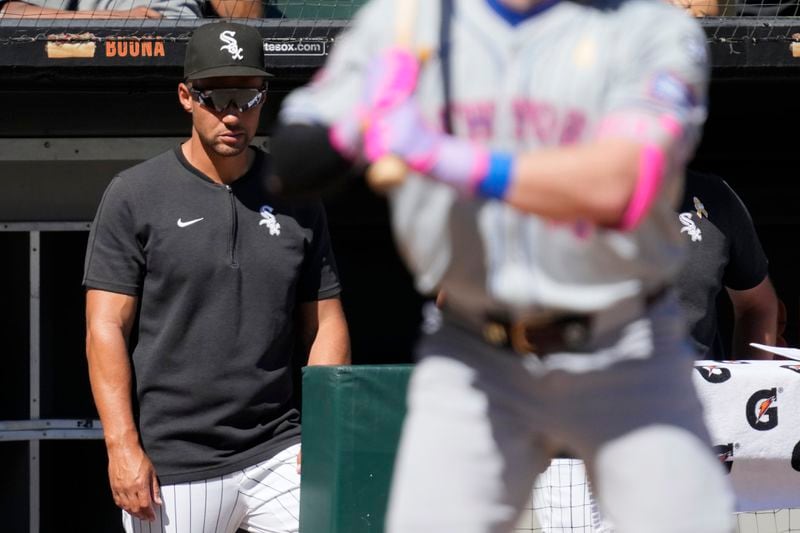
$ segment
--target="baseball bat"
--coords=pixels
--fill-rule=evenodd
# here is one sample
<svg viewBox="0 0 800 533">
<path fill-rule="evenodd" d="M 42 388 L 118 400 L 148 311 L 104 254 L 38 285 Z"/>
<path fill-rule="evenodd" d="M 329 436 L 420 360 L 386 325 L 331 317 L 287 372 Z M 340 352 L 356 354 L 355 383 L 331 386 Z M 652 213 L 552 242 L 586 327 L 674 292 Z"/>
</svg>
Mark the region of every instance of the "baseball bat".
<svg viewBox="0 0 800 533">
<path fill-rule="evenodd" d="M 389 154 L 380 158 L 367 168 L 366 179 L 369 186 L 376 192 L 381 193 L 401 184 L 405 179 L 409 169 L 405 162 L 399 156 Z M 413 38 L 416 15 L 419 0 L 395 0 L 394 39 L 396 46 L 413 52 Z"/>
</svg>

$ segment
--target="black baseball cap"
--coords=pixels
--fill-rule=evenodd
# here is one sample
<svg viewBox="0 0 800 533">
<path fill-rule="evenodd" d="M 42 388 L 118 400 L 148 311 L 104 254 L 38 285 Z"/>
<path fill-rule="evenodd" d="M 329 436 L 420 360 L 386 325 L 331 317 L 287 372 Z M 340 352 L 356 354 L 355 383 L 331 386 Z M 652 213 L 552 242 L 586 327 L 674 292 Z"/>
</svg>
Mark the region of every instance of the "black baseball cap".
<svg viewBox="0 0 800 533">
<path fill-rule="evenodd" d="M 184 68 L 184 79 L 189 80 L 228 76 L 253 76 L 270 77 L 265 68 L 262 38 L 258 30 L 248 25 L 229 22 L 216 22 L 201 26 L 194 31 L 187 46 Z"/>
</svg>

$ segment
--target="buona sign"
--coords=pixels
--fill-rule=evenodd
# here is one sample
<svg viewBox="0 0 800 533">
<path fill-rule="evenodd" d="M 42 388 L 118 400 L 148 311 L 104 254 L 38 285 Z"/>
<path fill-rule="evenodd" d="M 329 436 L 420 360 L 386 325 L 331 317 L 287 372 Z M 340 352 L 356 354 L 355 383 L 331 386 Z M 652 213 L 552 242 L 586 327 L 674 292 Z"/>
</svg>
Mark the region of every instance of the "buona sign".
<svg viewBox="0 0 800 533">
<path fill-rule="evenodd" d="M 117 39 L 109 39 L 105 41 L 105 57 L 165 57 L 165 45 L 162 38 L 144 38 L 142 39 L 131 39 L 127 40 Z"/>
</svg>

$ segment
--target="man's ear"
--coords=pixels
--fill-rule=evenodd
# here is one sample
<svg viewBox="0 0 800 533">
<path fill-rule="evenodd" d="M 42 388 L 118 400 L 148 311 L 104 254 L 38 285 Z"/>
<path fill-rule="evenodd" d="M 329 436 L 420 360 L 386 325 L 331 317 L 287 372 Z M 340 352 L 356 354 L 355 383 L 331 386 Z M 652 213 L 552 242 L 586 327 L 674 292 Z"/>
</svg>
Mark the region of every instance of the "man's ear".
<svg viewBox="0 0 800 533">
<path fill-rule="evenodd" d="M 193 108 L 192 101 L 192 97 L 189 91 L 189 87 L 183 82 L 178 84 L 178 95 L 180 103 L 186 112 L 191 113 Z"/>
</svg>

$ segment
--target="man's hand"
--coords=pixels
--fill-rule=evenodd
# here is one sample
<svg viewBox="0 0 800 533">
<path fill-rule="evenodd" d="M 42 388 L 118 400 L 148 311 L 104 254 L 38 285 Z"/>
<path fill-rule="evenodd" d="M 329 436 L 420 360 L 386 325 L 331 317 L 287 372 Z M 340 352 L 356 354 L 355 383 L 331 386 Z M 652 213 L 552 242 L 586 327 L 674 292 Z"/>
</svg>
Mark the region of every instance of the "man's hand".
<svg viewBox="0 0 800 533">
<path fill-rule="evenodd" d="M 720 7 L 717 0 L 667 0 L 672 4 L 685 10 L 695 17 L 714 16 L 720 15 Z"/>
<path fill-rule="evenodd" d="M 150 460 L 141 448 L 137 445 L 114 450 L 109 449 L 109 478 L 114 501 L 121 509 L 142 520 L 155 521 L 156 506 L 162 504 L 158 482 L 154 467 Z"/>
</svg>

